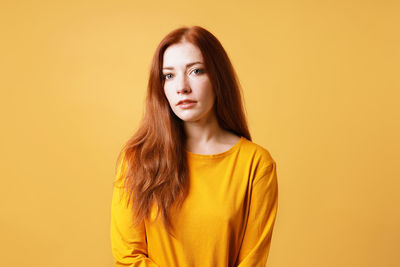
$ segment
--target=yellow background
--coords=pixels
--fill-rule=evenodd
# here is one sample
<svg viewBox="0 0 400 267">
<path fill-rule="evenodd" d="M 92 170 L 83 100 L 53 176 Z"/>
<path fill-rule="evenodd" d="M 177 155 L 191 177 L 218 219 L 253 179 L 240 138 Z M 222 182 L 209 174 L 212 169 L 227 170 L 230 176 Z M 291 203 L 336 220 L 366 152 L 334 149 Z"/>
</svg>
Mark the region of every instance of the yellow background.
<svg viewBox="0 0 400 267">
<path fill-rule="evenodd" d="M 110 203 L 115 160 L 122 145 L 134 132 L 142 115 L 150 61 L 156 47 L 162 37 L 174 28 L 184 25 L 201 25 L 217 36 L 229 54 L 242 84 L 253 141 L 267 148 L 277 162 L 280 191 L 279 210 L 267 267 L 356 267 L 399 266 L 400 218 L 399 205 L 400 113 L 399 109 L 400 1 L 286 1 L 143 1 L 0 1 L 1 171 L 0 202 L 0 265 L 10 267 L 18 266 L 43 267 L 111 267 L 112 263 L 109 233 Z"/>
</svg>

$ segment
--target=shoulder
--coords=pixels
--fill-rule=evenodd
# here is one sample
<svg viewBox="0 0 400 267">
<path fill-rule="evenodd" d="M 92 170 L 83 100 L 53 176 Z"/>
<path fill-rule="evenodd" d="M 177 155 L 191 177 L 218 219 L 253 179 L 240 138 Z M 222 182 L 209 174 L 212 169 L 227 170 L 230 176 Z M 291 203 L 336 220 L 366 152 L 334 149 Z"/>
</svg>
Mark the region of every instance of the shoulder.
<svg viewBox="0 0 400 267">
<path fill-rule="evenodd" d="M 115 171 L 114 176 L 114 186 L 118 187 L 122 187 L 127 174 L 128 170 L 129 163 L 125 151 L 121 151 L 117 158 Z"/>
<path fill-rule="evenodd" d="M 258 144 L 244 138 L 242 145 L 242 151 L 244 158 L 247 158 L 247 163 L 252 167 L 250 167 L 253 178 L 253 184 L 256 184 L 258 181 L 265 180 L 265 182 L 269 183 L 272 181 L 277 179 L 276 174 L 276 163 L 268 149 Z M 261 179 L 264 177 L 269 177 L 266 179 Z"/>
<path fill-rule="evenodd" d="M 245 157 L 251 160 L 254 165 L 255 163 L 258 167 L 258 169 L 262 169 L 270 167 L 273 164 L 275 164 L 275 161 L 272 156 L 270 152 L 267 148 L 245 138 L 243 138 L 241 147 L 240 151 L 244 157 Z"/>
</svg>

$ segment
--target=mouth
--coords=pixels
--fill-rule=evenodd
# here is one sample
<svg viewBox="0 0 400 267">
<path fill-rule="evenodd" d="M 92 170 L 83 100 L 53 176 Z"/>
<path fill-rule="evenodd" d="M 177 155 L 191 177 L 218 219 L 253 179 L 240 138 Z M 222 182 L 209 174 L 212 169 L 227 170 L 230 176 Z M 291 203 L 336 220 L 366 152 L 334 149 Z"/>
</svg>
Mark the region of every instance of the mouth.
<svg viewBox="0 0 400 267">
<path fill-rule="evenodd" d="M 196 101 L 188 99 L 186 100 L 182 100 L 177 103 L 177 106 L 182 106 L 191 105 L 195 103 L 196 103 Z"/>
<path fill-rule="evenodd" d="M 190 100 L 184 100 L 179 102 L 178 102 L 177 106 L 182 109 L 189 109 L 193 107 L 196 103 L 196 101 Z"/>
</svg>

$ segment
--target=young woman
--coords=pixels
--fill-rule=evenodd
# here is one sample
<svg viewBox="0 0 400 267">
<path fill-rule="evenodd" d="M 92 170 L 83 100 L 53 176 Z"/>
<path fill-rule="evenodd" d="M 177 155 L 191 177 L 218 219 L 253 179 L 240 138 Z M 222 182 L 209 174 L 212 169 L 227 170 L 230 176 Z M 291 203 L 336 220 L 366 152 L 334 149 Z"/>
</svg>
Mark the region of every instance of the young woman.
<svg viewBox="0 0 400 267">
<path fill-rule="evenodd" d="M 253 267 L 266 265 L 277 208 L 278 189 L 277 184 L 276 163 L 266 149 L 252 142 L 244 114 L 239 84 L 234 70 L 225 50 L 215 36 L 201 26 L 178 28 L 167 35 L 158 46 L 153 59 L 148 85 L 145 115 L 138 130 L 122 149 L 117 161 L 117 167 L 111 213 L 111 240 L 115 266 L 206 267 Z"/>
</svg>

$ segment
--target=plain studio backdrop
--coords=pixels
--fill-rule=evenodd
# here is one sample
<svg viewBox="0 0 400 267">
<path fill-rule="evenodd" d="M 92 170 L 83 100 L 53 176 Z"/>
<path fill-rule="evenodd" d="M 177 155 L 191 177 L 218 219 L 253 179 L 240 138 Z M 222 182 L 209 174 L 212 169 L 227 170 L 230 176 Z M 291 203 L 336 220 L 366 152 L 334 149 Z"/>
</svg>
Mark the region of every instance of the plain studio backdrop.
<svg viewBox="0 0 400 267">
<path fill-rule="evenodd" d="M 400 16 L 400 1 L 316 1 L 285 0 L 273 1 L 67 1 L 4 1 L 0 3 L 0 112 L 1 116 L 0 265 L 10 267 L 22 266 L 39 267 L 112 267 L 112 259 L 109 233 L 112 184 L 116 157 L 123 144 L 135 131 L 143 113 L 146 88 L 151 59 L 158 43 L 169 31 L 181 26 L 200 25 L 214 33 L 228 52 L 241 82 L 253 141 L 267 148 L 276 161 L 279 183 L 279 207 L 267 267 L 399 267 L 400 219 L 399 205 L 400 195 L 400 112 L 399 108 Z"/>
</svg>

